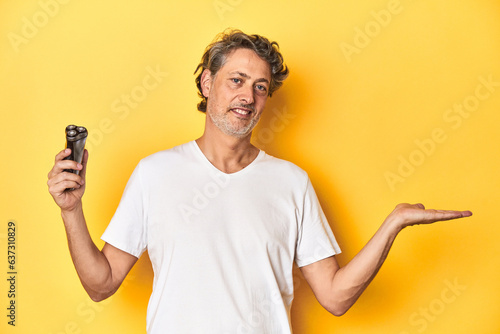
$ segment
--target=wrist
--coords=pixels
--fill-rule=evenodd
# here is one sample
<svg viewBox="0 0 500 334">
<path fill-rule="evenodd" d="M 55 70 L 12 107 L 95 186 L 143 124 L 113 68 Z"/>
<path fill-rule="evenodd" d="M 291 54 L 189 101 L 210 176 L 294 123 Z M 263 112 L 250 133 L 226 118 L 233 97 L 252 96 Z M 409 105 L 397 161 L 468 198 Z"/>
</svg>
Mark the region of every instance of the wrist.
<svg viewBox="0 0 500 334">
<path fill-rule="evenodd" d="M 398 217 L 397 216 L 389 215 L 383 223 L 383 226 L 391 236 L 396 237 L 404 228 L 405 227 L 402 220 Z"/>
<path fill-rule="evenodd" d="M 65 223 L 74 219 L 74 218 L 83 214 L 82 204 L 81 201 L 71 208 L 69 208 L 61 209 L 61 215 Z"/>
</svg>

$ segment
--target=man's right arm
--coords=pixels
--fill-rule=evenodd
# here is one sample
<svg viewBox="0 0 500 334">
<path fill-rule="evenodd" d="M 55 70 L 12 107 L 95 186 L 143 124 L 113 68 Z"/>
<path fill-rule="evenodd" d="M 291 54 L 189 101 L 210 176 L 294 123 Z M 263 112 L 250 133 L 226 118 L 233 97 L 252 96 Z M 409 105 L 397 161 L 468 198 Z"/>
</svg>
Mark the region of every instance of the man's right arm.
<svg viewBox="0 0 500 334">
<path fill-rule="evenodd" d="M 62 160 L 70 154 L 70 150 L 66 149 L 60 152 L 56 157 L 54 166 L 48 175 L 48 183 L 49 191 L 57 205 L 61 208 L 61 214 L 65 227 L 70 253 L 77 272 L 83 286 L 93 301 L 100 301 L 112 295 L 118 289 L 125 277 L 137 260 L 136 257 L 106 243 L 102 250 L 99 250 L 92 240 L 88 230 L 83 212 L 81 199 L 85 190 L 85 180 L 88 152 L 85 151 L 83 162 L 79 164 L 74 161 Z M 80 170 L 80 176 L 63 170 L 70 169 Z M 67 190 L 67 188 L 74 188 L 74 190 Z"/>
</svg>

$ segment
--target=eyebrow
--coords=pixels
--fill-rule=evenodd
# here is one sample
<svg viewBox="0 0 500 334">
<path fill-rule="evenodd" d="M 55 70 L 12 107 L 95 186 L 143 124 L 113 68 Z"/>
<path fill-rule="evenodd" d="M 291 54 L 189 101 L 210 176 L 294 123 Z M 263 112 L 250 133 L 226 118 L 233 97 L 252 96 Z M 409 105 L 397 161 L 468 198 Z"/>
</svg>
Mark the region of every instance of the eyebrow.
<svg viewBox="0 0 500 334">
<path fill-rule="evenodd" d="M 230 74 L 237 74 L 242 77 L 249 79 L 251 78 L 248 74 L 241 72 L 237 71 L 234 71 L 229 73 Z M 257 79 L 256 82 L 263 82 L 270 83 L 268 82 L 270 81 L 265 78 L 259 78 L 261 79 Z"/>
</svg>

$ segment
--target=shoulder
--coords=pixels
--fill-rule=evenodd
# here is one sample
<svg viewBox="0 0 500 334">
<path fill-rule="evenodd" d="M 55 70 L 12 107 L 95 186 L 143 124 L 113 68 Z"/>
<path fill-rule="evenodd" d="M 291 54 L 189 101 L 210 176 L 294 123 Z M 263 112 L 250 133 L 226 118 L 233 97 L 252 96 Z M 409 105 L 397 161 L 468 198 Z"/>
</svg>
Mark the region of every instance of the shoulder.
<svg viewBox="0 0 500 334">
<path fill-rule="evenodd" d="M 174 166 L 179 166 L 186 162 L 186 159 L 189 159 L 192 154 L 192 142 L 188 142 L 180 145 L 175 146 L 169 149 L 163 150 L 152 154 L 140 160 L 138 166 L 141 170 L 150 171 L 153 169 L 161 168 L 162 169 Z"/>
<path fill-rule="evenodd" d="M 307 172 L 295 164 L 289 161 L 275 157 L 263 152 L 264 156 L 261 161 L 262 167 L 266 169 L 266 171 L 274 174 L 277 176 L 292 179 L 308 180 L 308 176 Z"/>
</svg>

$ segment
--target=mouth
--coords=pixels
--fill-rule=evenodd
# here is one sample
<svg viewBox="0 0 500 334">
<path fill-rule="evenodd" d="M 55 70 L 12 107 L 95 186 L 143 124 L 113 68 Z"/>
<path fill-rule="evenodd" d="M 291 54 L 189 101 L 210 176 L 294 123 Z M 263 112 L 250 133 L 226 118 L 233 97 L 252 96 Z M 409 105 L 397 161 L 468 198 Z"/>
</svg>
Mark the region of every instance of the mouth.
<svg viewBox="0 0 500 334">
<path fill-rule="evenodd" d="M 239 115 L 245 116 L 249 115 L 252 111 L 252 110 L 244 108 L 236 107 L 238 108 L 231 108 L 230 110 L 235 113 Z"/>
</svg>

